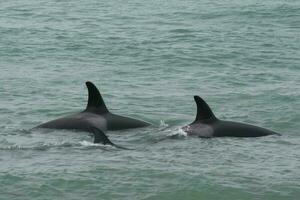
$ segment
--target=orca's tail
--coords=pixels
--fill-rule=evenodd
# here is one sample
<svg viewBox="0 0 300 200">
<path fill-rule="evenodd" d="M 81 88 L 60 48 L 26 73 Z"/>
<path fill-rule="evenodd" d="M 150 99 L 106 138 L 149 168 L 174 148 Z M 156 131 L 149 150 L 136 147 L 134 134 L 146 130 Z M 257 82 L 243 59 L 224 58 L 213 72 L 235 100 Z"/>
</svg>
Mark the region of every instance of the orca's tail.
<svg viewBox="0 0 300 200">
<path fill-rule="evenodd" d="M 116 145 L 109 140 L 109 139 L 103 131 L 95 127 L 90 127 L 90 132 L 94 134 L 94 143 L 101 143 L 105 145 L 109 145 L 122 149 L 126 150 L 130 150 L 130 149 L 120 146 Z"/>
</svg>

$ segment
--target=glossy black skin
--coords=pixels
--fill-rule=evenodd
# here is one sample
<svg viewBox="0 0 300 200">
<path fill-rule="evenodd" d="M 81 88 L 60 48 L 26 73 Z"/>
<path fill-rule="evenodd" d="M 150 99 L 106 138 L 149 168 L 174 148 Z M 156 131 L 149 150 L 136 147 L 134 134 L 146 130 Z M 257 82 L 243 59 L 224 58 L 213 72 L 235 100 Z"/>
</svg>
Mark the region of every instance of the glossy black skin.
<svg viewBox="0 0 300 200">
<path fill-rule="evenodd" d="M 38 128 L 61 129 L 65 129 L 78 130 L 83 131 L 90 132 L 89 127 L 95 127 L 103 131 L 110 130 L 110 131 L 127 129 L 144 127 L 150 125 L 146 122 L 130 118 L 117 115 L 111 113 L 107 113 L 100 115 L 94 113 L 86 112 L 83 112 L 57 119 L 47 122 L 36 127 Z"/>
<path fill-rule="evenodd" d="M 243 123 L 229 121 L 225 121 L 217 119 L 214 115 L 209 107 L 204 100 L 197 96 L 194 96 L 195 100 L 197 104 L 197 115 L 196 120 L 192 123 L 182 128 L 188 135 L 192 135 L 200 137 L 208 138 L 213 137 L 258 137 L 272 135 L 281 135 L 270 130 L 252 125 Z"/>
<path fill-rule="evenodd" d="M 112 113 L 108 113 L 102 116 L 107 120 L 107 130 L 112 130 L 110 131 L 119 130 L 136 128 L 140 128 L 145 127 L 150 125 L 150 124 L 144 121 L 122 116 L 113 114 Z"/>
<path fill-rule="evenodd" d="M 187 126 L 183 127 L 183 130 L 189 134 L 187 135 L 195 135 L 195 136 L 207 138 L 212 137 L 258 137 L 270 135 L 279 135 L 279 134 L 270 130 L 248 124 L 229 121 L 216 120 L 207 123 L 195 122 Z M 201 131 L 201 127 L 205 127 L 209 125 L 209 128 L 204 128 L 206 129 Z"/>
<path fill-rule="evenodd" d="M 110 141 L 103 131 L 108 130 L 120 130 L 125 129 L 145 127 L 150 125 L 149 123 L 139 120 L 121 116 L 110 113 L 107 108 L 105 104 L 99 91 L 94 84 L 90 82 L 85 82 L 89 92 L 89 97 L 87 106 L 85 110 L 79 113 L 71 115 L 50 121 L 40 125 L 35 128 L 61 129 L 66 129 L 82 131 L 93 133 L 94 137 L 94 143 L 99 143 L 111 145 L 123 149 L 128 149 L 123 147 L 116 145 Z"/>
<path fill-rule="evenodd" d="M 53 120 L 37 126 L 37 128 L 62 129 L 67 129 L 78 130 L 82 131 L 91 132 L 90 127 L 94 127 L 102 131 L 111 130 L 121 130 L 125 129 L 145 127 L 150 125 L 149 123 L 139 120 L 127 117 L 120 116 L 109 112 L 98 90 L 95 85 L 90 82 L 86 82 L 87 87 L 89 92 L 89 97 L 88 104 L 86 110 L 82 111 L 82 112 L 61 118 Z"/>
</svg>

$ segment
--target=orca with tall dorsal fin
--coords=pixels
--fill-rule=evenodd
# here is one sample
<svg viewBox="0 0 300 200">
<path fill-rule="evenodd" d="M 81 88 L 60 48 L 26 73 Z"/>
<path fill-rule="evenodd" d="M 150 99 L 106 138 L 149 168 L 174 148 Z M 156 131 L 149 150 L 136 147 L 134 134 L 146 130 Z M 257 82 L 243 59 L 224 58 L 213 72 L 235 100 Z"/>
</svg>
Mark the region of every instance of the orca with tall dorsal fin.
<svg viewBox="0 0 300 200">
<path fill-rule="evenodd" d="M 194 135 L 200 137 L 206 138 L 217 137 L 257 137 L 271 135 L 281 135 L 277 133 L 267 129 L 247 124 L 236 122 L 219 120 L 214 114 L 206 102 L 202 98 L 198 96 L 194 96 L 194 99 L 197 105 L 197 114 L 196 118 L 194 122 L 182 128 L 188 135 Z"/>
<path fill-rule="evenodd" d="M 36 128 L 61 129 L 65 129 L 78 130 L 82 131 L 91 132 L 91 127 L 97 128 L 102 131 L 111 130 L 120 130 L 134 128 L 145 127 L 151 125 L 144 121 L 139 120 L 112 114 L 107 108 L 99 91 L 95 85 L 91 82 L 85 82 L 88 89 L 88 101 L 87 106 L 85 110 L 79 113 L 64 117 L 41 124 Z"/>
</svg>

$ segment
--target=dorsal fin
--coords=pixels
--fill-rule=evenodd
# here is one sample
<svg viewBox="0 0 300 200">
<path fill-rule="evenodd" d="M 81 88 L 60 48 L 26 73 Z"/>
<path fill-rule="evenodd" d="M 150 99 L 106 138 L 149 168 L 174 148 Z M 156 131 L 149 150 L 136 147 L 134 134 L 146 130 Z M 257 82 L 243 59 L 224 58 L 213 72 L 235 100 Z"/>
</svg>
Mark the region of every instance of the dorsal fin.
<svg viewBox="0 0 300 200">
<path fill-rule="evenodd" d="M 108 138 L 104 133 L 104 132 L 99 129 L 95 127 L 89 127 L 90 129 L 90 133 L 91 131 L 94 135 L 94 143 L 101 143 L 105 145 L 109 144 L 110 145 L 114 146 L 114 145 Z"/>
<path fill-rule="evenodd" d="M 109 139 L 103 131 L 95 127 L 91 126 L 90 128 L 89 126 L 90 132 L 92 132 L 94 135 L 94 143 L 101 143 L 105 145 L 107 145 L 107 144 L 121 149 L 128 150 L 133 150 L 128 148 L 127 148 L 117 145 L 116 145 L 109 140 Z"/>
<path fill-rule="evenodd" d="M 217 119 L 208 105 L 202 98 L 198 96 L 194 96 L 194 99 L 197 105 L 197 113 L 195 121 L 208 120 L 213 120 Z"/>
<path fill-rule="evenodd" d="M 95 85 L 91 82 L 87 81 L 86 84 L 86 85 L 88 89 L 88 101 L 86 109 L 86 111 L 92 112 L 100 114 L 109 112 L 99 91 Z"/>
</svg>

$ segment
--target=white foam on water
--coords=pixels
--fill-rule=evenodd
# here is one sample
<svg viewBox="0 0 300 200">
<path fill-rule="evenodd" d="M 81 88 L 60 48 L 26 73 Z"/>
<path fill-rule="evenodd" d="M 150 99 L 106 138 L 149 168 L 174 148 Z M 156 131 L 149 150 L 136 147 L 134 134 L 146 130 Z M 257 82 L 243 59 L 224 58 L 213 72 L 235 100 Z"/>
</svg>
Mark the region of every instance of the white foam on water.
<svg viewBox="0 0 300 200">
<path fill-rule="evenodd" d="M 160 128 L 164 128 L 169 126 L 169 124 L 165 123 L 165 121 L 164 120 L 160 120 L 160 125 L 159 126 Z"/>
<path fill-rule="evenodd" d="M 80 141 L 79 144 L 86 147 L 100 147 L 98 146 L 102 147 L 106 145 L 101 144 L 98 144 L 97 142 L 97 144 L 92 142 L 83 140 L 84 141 Z"/>
<path fill-rule="evenodd" d="M 187 133 L 186 132 L 181 129 L 183 128 L 179 128 L 175 131 L 173 131 L 166 136 L 171 137 L 177 136 L 180 137 L 186 137 L 187 135 Z"/>
</svg>

